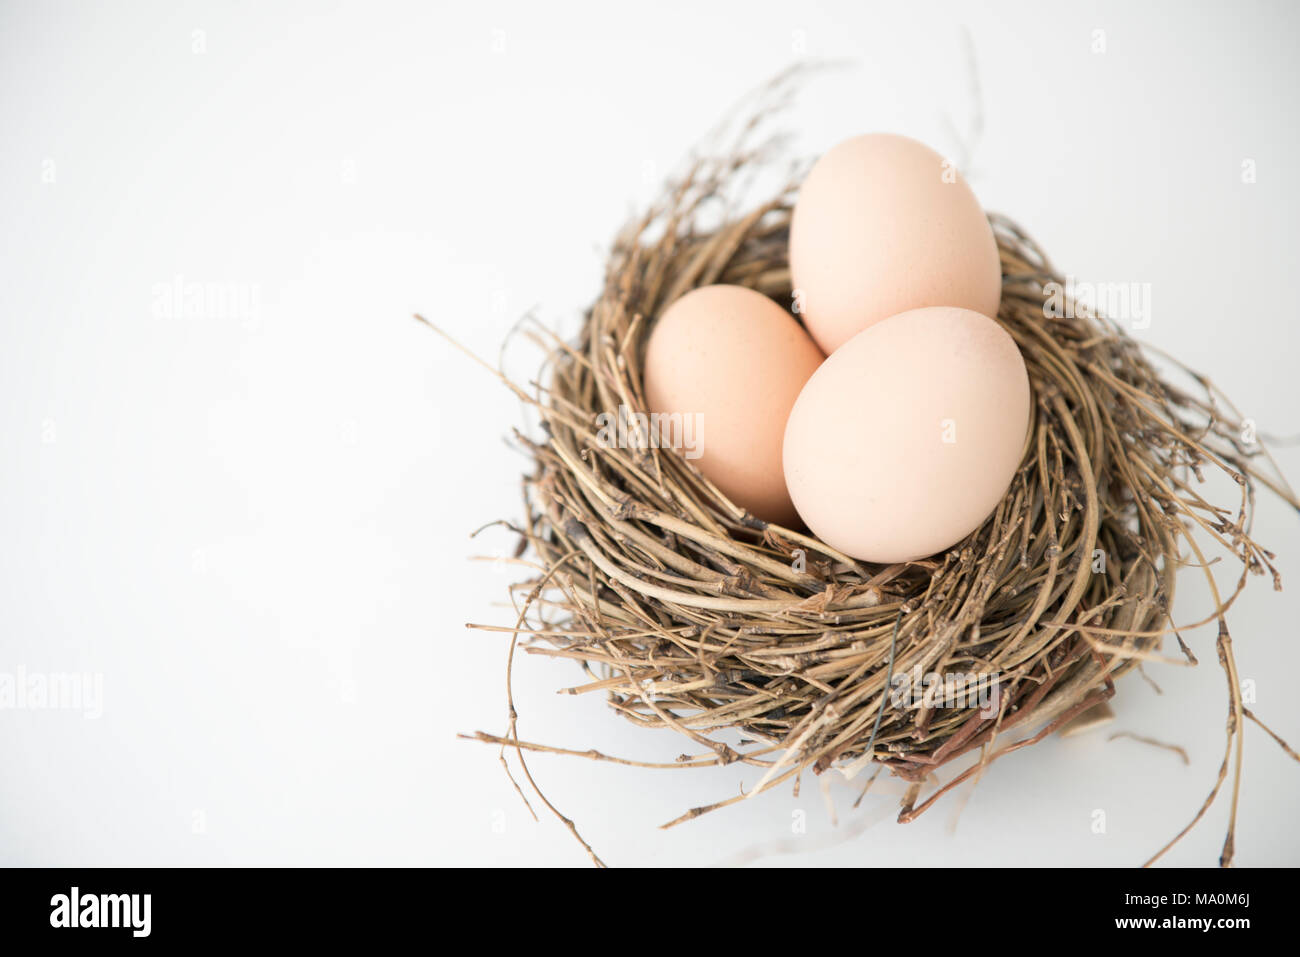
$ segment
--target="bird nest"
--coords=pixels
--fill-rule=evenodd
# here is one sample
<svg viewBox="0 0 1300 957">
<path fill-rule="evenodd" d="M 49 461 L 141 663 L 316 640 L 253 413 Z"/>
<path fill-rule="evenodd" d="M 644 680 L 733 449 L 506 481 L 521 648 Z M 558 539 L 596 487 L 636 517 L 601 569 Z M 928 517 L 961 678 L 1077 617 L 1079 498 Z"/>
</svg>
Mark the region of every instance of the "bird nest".
<svg viewBox="0 0 1300 957">
<path fill-rule="evenodd" d="M 647 335 L 664 308 L 692 288 L 720 282 L 753 288 L 789 310 L 793 301 L 786 250 L 796 177 L 769 199 L 737 213 L 729 200 L 736 182 L 767 162 L 767 146 L 698 159 L 613 243 L 600 296 L 586 314 L 576 342 L 549 338 L 545 373 L 532 390 L 504 381 L 541 416 L 541 437 L 518 436 L 536 465 L 525 479 L 526 520 L 509 525 L 519 536 L 518 564 L 533 573 L 511 589 L 517 611 L 509 659 L 521 640 L 534 652 L 573 660 L 587 673 L 574 693 L 601 693 L 615 713 L 642 728 L 671 730 L 691 752 L 667 767 L 750 764 L 758 781 L 746 793 L 688 811 L 668 827 L 798 779 L 805 773 L 887 771 L 906 782 L 899 820 L 910 821 L 1001 756 L 1034 743 L 1113 696 L 1116 678 L 1147 661 L 1196 662 L 1170 618 L 1176 575 L 1187 565 L 1207 576 L 1215 605 L 1199 624 L 1218 622 L 1218 658 L 1229 678 L 1228 752 L 1206 808 L 1224 783 L 1231 747 L 1252 715 L 1241 700 L 1225 612 L 1253 574 L 1277 576 L 1270 553 L 1252 541 L 1250 527 L 1257 482 L 1295 501 L 1233 409 L 1211 384 L 1140 344 L 1118 323 L 1070 297 L 1067 283 L 1032 239 L 1006 217 L 990 216 L 1000 254 L 1004 288 L 997 319 L 1021 348 L 1032 388 L 1032 422 L 1022 461 L 1002 502 L 978 529 L 945 552 L 923 560 L 880 566 L 851 559 L 802 529 L 769 524 L 738 508 L 684 457 L 657 446 L 645 425 L 642 361 Z M 512 700 L 505 734 L 471 734 L 516 758 L 535 789 L 525 754 L 539 751 L 616 761 L 608 755 L 523 741 Z M 1207 549 L 1234 555 L 1241 573 L 1227 590 L 1211 576 Z M 1200 487 L 1208 472 L 1224 473 L 1236 491 L 1225 506 L 1206 501 Z M 1231 829 L 1222 860 L 1231 860 Z"/>
</svg>

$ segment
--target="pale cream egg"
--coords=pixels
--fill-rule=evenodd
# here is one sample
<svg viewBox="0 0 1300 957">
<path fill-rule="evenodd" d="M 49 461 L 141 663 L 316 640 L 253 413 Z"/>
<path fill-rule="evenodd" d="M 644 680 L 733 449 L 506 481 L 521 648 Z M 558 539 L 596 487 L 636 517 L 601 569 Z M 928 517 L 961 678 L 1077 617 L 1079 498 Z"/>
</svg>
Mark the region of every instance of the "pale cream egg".
<svg viewBox="0 0 1300 957">
<path fill-rule="evenodd" d="M 924 144 L 900 135 L 877 133 L 846 140 L 821 157 L 802 184 L 792 216 L 789 244 L 791 273 L 798 309 L 810 334 L 827 355 L 863 329 L 900 312 L 927 306 L 957 306 L 995 317 L 1001 296 L 1000 260 L 992 230 L 977 199 L 957 169 Z"/>
<path fill-rule="evenodd" d="M 868 327 L 831 354 L 803 387 L 786 424 L 783 459 L 787 486 L 798 513 L 821 540 L 853 558 L 882 564 L 925 558 L 949 548 L 980 526 L 1003 499 L 1024 455 L 1030 414 L 1030 385 L 1024 361 L 1014 340 L 996 321 L 969 309 L 933 307 L 905 312 Z"/>
</svg>

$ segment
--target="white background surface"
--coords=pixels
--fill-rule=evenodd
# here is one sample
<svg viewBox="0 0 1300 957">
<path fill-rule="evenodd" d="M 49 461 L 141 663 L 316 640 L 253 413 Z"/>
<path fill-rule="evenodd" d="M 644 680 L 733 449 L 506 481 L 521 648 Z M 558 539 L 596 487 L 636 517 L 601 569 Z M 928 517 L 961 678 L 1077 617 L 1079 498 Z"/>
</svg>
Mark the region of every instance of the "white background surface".
<svg viewBox="0 0 1300 957">
<path fill-rule="evenodd" d="M 808 85 L 789 123 L 804 154 L 873 128 L 910 133 L 951 154 L 974 109 L 959 27 L 967 23 L 978 59 L 985 125 L 970 177 L 985 206 L 1014 216 L 1080 280 L 1150 283 L 1153 323 L 1139 335 L 1213 374 L 1263 432 L 1300 432 L 1295 335 L 1300 91 L 1293 48 L 1300 17 L 1291 3 L 1077 5 L 657 4 L 552 8 L 539 4 L 22 3 L 0 7 L 0 670 L 102 674 L 103 717 L 48 710 L 0 710 L 0 864 L 446 863 L 583 865 L 587 859 L 558 822 L 530 820 L 488 747 L 455 739 L 457 731 L 504 731 L 504 636 L 464 630 L 465 621 L 508 623 L 502 574 L 467 558 L 513 544 L 474 527 L 519 513 L 517 477 L 526 462 L 503 442 L 520 409 L 499 384 L 409 318 L 419 309 L 488 357 L 525 309 L 568 331 L 597 290 L 604 244 L 659 180 L 739 97 L 803 54 L 852 61 Z M 1113 727 L 1184 745 L 1192 762 L 1104 733 L 1048 742 L 994 767 L 953 825 L 953 802 L 899 827 L 892 795 L 871 796 L 853 813 L 849 786 L 836 788 L 840 827 L 829 824 L 815 781 L 663 833 L 655 826 L 755 782 L 753 770 L 649 772 L 539 756 L 536 778 L 611 864 L 1138 864 L 1198 809 L 1219 768 L 1226 704 L 1210 628 L 1187 635 L 1201 668 L 1152 667 L 1161 697 L 1135 675 L 1122 681 Z M 1263 496 L 1256 536 L 1278 552 L 1287 592 L 1256 580 L 1231 617 L 1242 674 L 1258 682 L 1258 712 L 1295 743 L 1300 520 Z M 682 750 L 676 738 L 638 732 L 589 699 L 553 695 L 579 679 L 573 667 L 526 656 L 516 674 L 523 737 L 662 761 Z M 1250 727 L 1238 841 L 1239 864 L 1300 864 L 1300 768 Z M 183 281 L 258 291 L 256 314 L 157 315 L 161 288 Z M 1213 864 L 1228 812 L 1222 801 L 1167 862 Z M 1202 616 L 1208 599 L 1188 572 L 1175 611 L 1180 622 Z M 1282 449 L 1282 464 L 1300 475 L 1300 453 Z M 807 834 L 792 835 L 793 811 L 806 811 Z M 1257 183 L 1242 183 L 1242 160 L 1256 161 Z M 1091 831 L 1095 809 L 1107 813 L 1106 834 Z"/>
</svg>

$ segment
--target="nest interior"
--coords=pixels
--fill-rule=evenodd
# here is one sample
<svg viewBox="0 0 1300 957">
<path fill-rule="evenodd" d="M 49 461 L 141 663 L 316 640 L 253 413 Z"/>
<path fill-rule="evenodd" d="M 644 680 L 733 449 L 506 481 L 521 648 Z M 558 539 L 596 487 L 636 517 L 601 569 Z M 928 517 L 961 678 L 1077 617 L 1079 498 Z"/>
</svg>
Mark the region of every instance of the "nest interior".
<svg viewBox="0 0 1300 957">
<path fill-rule="evenodd" d="M 856 562 L 801 530 L 767 524 L 733 505 L 682 456 L 656 447 L 634 415 L 645 411 L 640 363 L 647 333 L 662 308 L 692 288 L 717 282 L 749 286 L 789 309 L 793 300 L 786 254 L 793 187 L 742 214 L 704 215 L 753 157 L 698 162 L 613 243 L 602 291 L 573 343 L 550 339 L 547 373 L 533 392 L 514 387 L 541 415 L 543 439 L 520 437 L 536 464 L 524 482 L 527 519 L 516 528 L 534 576 L 515 585 L 515 642 L 527 638 L 530 651 L 578 661 L 589 679 L 573 691 L 604 694 L 614 711 L 640 727 L 672 730 L 690 741 L 679 767 L 743 762 L 761 769 L 755 794 L 810 771 L 885 769 L 910 783 L 899 820 L 909 820 L 998 756 L 1032 743 L 1113 694 L 1115 678 L 1160 653 L 1171 633 L 1184 660 L 1195 660 L 1168 618 L 1179 565 L 1207 565 L 1203 544 L 1225 549 L 1241 562 L 1236 587 L 1220 592 L 1211 575 L 1221 664 L 1232 665 L 1224 612 L 1252 573 L 1278 574 L 1249 533 L 1259 449 L 1243 442 L 1236 410 L 1201 376 L 1180 389 L 1119 325 L 1079 305 L 1053 310 L 1047 304 L 1064 281 L 1035 243 L 1008 219 L 990 216 L 1001 255 L 1003 293 L 998 320 L 1019 344 L 1035 398 L 1022 462 L 1002 503 L 980 528 L 946 552 L 926 560 L 886 566 Z M 965 706 L 937 706 L 923 695 L 898 703 L 899 676 L 925 674 L 995 690 Z M 1212 505 L 1196 488 L 1207 469 L 1223 471 L 1241 492 L 1227 507 Z M 560 750 L 520 742 L 512 702 L 507 736 L 477 735 L 515 750 Z M 622 410 L 632 442 L 610 443 L 600 428 Z M 965 756 L 965 769 L 921 795 L 937 768 Z M 1229 749 L 1244 709 L 1235 692 L 1230 703 Z M 739 796 L 689 811 L 667 826 L 743 799 Z"/>
</svg>

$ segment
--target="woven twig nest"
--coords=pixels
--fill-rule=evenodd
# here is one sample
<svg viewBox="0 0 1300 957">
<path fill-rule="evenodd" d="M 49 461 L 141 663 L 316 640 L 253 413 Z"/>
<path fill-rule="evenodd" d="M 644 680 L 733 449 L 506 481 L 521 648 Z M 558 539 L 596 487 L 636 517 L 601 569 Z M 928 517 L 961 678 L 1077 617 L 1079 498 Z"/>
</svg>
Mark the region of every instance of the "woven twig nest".
<svg viewBox="0 0 1300 957">
<path fill-rule="evenodd" d="M 1223 613 L 1252 572 L 1276 575 L 1270 557 L 1249 535 L 1255 480 L 1294 497 L 1252 464 L 1263 449 L 1245 440 L 1235 412 L 1202 376 L 1177 389 L 1122 327 L 1063 297 L 1065 282 L 1034 242 L 1005 217 L 991 217 L 1001 256 L 1003 292 L 998 319 L 1024 355 L 1033 389 L 1032 424 L 1022 463 L 1002 503 L 980 528 L 946 552 L 921 561 L 880 567 L 847 558 L 802 529 L 767 524 L 732 504 L 682 456 L 653 446 L 635 420 L 645 409 L 641 375 L 643 346 L 658 314 L 686 291 L 715 282 L 750 286 L 789 310 L 793 301 L 786 252 L 793 188 L 734 216 L 724 200 L 766 154 L 742 149 L 695 163 L 658 205 L 626 230 L 612 246 L 603 290 L 573 344 L 553 341 L 546 374 L 535 393 L 515 387 L 541 414 L 544 440 L 524 440 L 537 466 L 525 482 L 528 520 L 517 528 L 536 576 L 515 586 L 516 640 L 579 663 L 588 676 L 577 691 L 605 693 L 614 712 L 646 729 L 671 729 L 687 744 L 683 765 L 745 763 L 761 769 L 748 797 L 809 772 L 887 770 L 909 783 L 899 820 L 909 821 L 998 756 L 1034 742 L 1112 696 L 1117 676 L 1162 653 L 1177 572 L 1184 562 L 1207 570 L 1204 548 L 1225 549 L 1240 561 L 1241 575 L 1205 620 L 1219 622 L 1219 658 L 1231 675 L 1235 667 Z M 1207 469 L 1229 474 L 1241 492 L 1226 508 L 1208 504 L 1195 487 Z M 506 735 L 477 734 L 517 754 L 564 749 L 521 741 L 512 702 Z M 942 698 L 897 694 L 903 678 L 938 675 Z M 1233 679 L 1228 747 L 1248 716 Z M 627 441 L 609 442 L 607 425 L 622 413 Z M 739 795 L 686 813 L 671 825 L 743 799 Z M 940 783 L 936 771 L 961 758 L 961 770 Z M 950 704 L 953 690 L 969 693 L 966 706 Z"/>
</svg>

